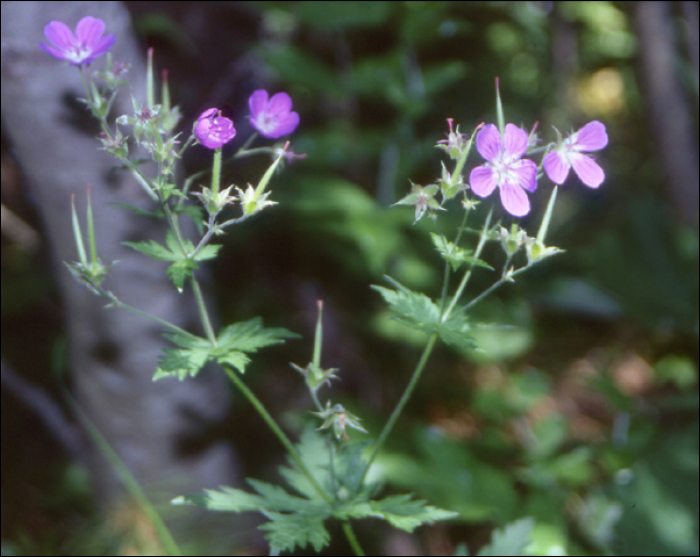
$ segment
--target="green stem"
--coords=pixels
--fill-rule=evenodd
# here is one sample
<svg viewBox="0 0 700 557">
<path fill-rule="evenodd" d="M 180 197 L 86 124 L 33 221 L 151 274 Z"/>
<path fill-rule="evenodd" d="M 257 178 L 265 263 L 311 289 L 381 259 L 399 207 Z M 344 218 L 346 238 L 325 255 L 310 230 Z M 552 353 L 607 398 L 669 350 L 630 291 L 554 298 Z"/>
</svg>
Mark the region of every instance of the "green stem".
<svg viewBox="0 0 700 557">
<path fill-rule="evenodd" d="M 208 339 L 213 346 L 217 345 L 216 338 L 209 317 L 200 287 L 196 279 L 193 274 L 191 277 L 191 281 L 197 305 L 199 310 L 201 321 Z"/>
<path fill-rule="evenodd" d="M 312 360 L 313 366 L 320 369 L 321 349 L 322 349 L 323 333 L 322 317 L 323 309 L 323 303 L 322 299 L 317 301 L 318 314 L 315 332 L 313 355 Z"/>
<path fill-rule="evenodd" d="M 163 319 L 120 301 L 113 293 L 104 290 L 100 288 L 100 291 L 103 296 L 110 300 L 113 305 L 129 311 L 156 322 L 177 333 L 188 337 L 194 340 L 200 338 L 195 335 Z"/>
<path fill-rule="evenodd" d="M 457 302 L 461 296 L 471 276 L 474 267 L 473 263 L 465 274 L 450 304 L 442 316 L 441 321 L 444 323 L 449 317 Z M 474 254 L 474 258 L 479 258 L 482 250 L 487 240 L 487 232 L 489 228 L 492 215 L 492 209 L 488 215 L 483 227 L 479 242 Z"/>
<path fill-rule="evenodd" d="M 219 188 L 221 175 L 222 151 L 221 146 L 215 150 L 212 169 L 211 193 L 215 195 L 219 192 Z"/>
<path fill-rule="evenodd" d="M 403 409 L 406 405 L 423 371 L 436 342 L 438 334 L 434 333 L 430 337 L 419 361 L 409 383 L 402 396 L 376 442 L 366 465 L 360 481 L 360 486 L 364 481 L 365 477 L 371 465 L 399 417 Z"/>
<path fill-rule="evenodd" d="M 90 257 L 92 263 L 97 263 L 98 259 L 95 236 L 94 229 L 93 217 L 91 205 L 90 187 L 88 184 L 87 193 L 87 220 L 88 238 L 90 250 Z"/>
<path fill-rule="evenodd" d="M 509 281 L 504 278 L 501 278 L 495 283 L 469 302 L 458 309 L 455 313 L 460 313 L 469 309 L 496 290 L 498 288 L 505 283 Z M 533 261 L 518 269 L 510 273 L 509 276 L 511 278 L 520 274 L 540 261 Z M 502 275 L 505 276 L 507 272 L 507 264 L 505 264 Z"/>
<path fill-rule="evenodd" d="M 290 456 L 301 473 L 305 475 L 312 486 L 329 505 L 333 505 L 333 500 L 321 486 L 303 461 L 297 450 L 259 400 L 238 376 L 235 371 L 224 365 L 223 368 L 233 383 L 249 401 L 288 451 Z"/>
<path fill-rule="evenodd" d="M 551 195 L 548 204 L 544 217 L 537 236 L 537 241 L 543 244 L 545 239 L 550 220 L 555 202 L 558 190 L 558 186 L 555 184 Z"/>
<path fill-rule="evenodd" d="M 349 521 L 345 520 L 343 522 L 343 528 L 345 535 L 353 550 L 355 555 L 359 556 L 364 557 L 365 555 L 355 535 L 351 525 Z"/>
</svg>

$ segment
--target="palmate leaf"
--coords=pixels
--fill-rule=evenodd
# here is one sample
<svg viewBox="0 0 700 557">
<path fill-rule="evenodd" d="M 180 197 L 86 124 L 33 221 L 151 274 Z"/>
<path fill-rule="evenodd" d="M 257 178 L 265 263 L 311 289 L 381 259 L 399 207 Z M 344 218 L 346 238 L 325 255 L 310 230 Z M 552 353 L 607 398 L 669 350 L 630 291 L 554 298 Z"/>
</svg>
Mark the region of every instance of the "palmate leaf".
<svg viewBox="0 0 700 557">
<path fill-rule="evenodd" d="M 260 318 L 255 318 L 248 321 L 234 324 L 227 327 L 222 331 L 217 341 L 217 345 L 213 346 L 207 339 L 191 335 L 166 333 L 166 337 L 179 347 L 165 349 L 153 378 L 155 380 L 170 376 L 175 376 L 182 380 L 189 376 L 195 376 L 209 360 L 215 360 L 221 364 L 231 365 L 242 374 L 250 360 L 246 353 L 254 353 L 260 348 L 284 342 L 285 338 L 293 338 L 299 336 L 283 328 L 264 328 Z"/>
<path fill-rule="evenodd" d="M 455 513 L 433 507 L 420 500 L 414 500 L 412 495 L 395 495 L 376 501 L 369 501 L 366 492 L 342 503 L 338 500 L 332 505 L 322 498 L 303 475 L 292 465 L 279 469 L 283 476 L 299 495 L 291 493 L 282 487 L 251 479 L 246 480 L 257 494 L 229 487 L 222 487 L 218 490 L 205 490 L 204 496 L 180 496 L 173 500 L 172 504 L 195 504 L 213 510 L 234 512 L 257 511 L 268 517 L 268 522 L 260 526 L 271 546 L 271 555 L 306 547 L 310 544 L 317 552 L 327 545 L 331 539 L 324 525 L 325 520 L 334 517 L 341 520 L 365 518 L 379 518 L 387 521 L 393 526 L 411 533 L 419 525 L 456 517 Z M 328 446 L 325 439 L 310 424 L 303 432 L 297 449 L 302 460 L 321 486 L 331 494 L 332 483 L 329 468 Z M 343 478 L 349 475 L 346 469 L 356 463 L 360 471 L 364 468 L 359 463 L 365 443 L 357 443 L 349 450 L 340 449 L 336 454 L 338 465 L 335 478 L 339 485 L 345 485 Z"/>
<path fill-rule="evenodd" d="M 394 290 L 379 286 L 373 285 L 372 288 L 378 291 L 389 305 L 399 315 L 395 319 L 401 323 L 418 330 L 429 333 L 437 333 L 443 341 L 449 345 L 464 349 L 476 349 L 476 342 L 469 334 L 471 327 L 467 317 L 462 313 L 454 315 L 444 322 L 441 321 L 439 306 L 424 294 L 414 292 L 389 277 L 384 277 L 397 289 Z"/>
<path fill-rule="evenodd" d="M 166 233 L 166 247 L 152 240 L 145 242 L 122 242 L 127 246 L 153 258 L 173 262 L 167 269 L 168 275 L 178 290 L 182 291 L 185 282 L 198 267 L 197 261 L 207 260 L 215 257 L 222 245 L 212 244 L 206 245 L 192 257 L 186 255 L 193 253 L 195 248 L 192 242 L 187 239 L 183 239 L 183 247 L 179 243 L 171 230 Z"/>
<path fill-rule="evenodd" d="M 217 347 L 212 349 L 212 355 L 221 363 L 226 363 L 232 365 L 241 373 L 245 372 L 245 367 L 249 360 L 243 352 L 255 353 L 260 348 L 281 343 L 288 338 L 298 338 L 298 335 L 283 328 L 264 328 L 260 318 L 255 318 L 248 321 L 233 324 L 223 329 L 220 333 L 217 340 Z"/>
<path fill-rule="evenodd" d="M 324 525 L 324 521 L 332 516 L 333 509 L 311 486 L 303 475 L 295 469 L 283 467 L 280 470 L 293 488 L 302 495 L 295 495 L 278 486 L 252 479 L 247 480 L 257 494 L 223 486 L 220 490 L 205 490 L 205 496 L 182 496 L 173 500 L 172 504 L 196 504 L 212 510 L 236 512 L 259 511 L 270 520 L 259 527 L 267 532 L 265 536 L 271 546 L 272 554 L 278 554 L 282 551 L 292 551 L 297 547 L 304 549 L 309 543 L 318 552 L 329 543 L 330 537 Z M 303 433 L 297 448 L 302 459 L 321 485 L 326 485 L 329 472 L 327 468 L 328 460 L 327 446 L 323 438 L 310 425 Z"/>
</svg>

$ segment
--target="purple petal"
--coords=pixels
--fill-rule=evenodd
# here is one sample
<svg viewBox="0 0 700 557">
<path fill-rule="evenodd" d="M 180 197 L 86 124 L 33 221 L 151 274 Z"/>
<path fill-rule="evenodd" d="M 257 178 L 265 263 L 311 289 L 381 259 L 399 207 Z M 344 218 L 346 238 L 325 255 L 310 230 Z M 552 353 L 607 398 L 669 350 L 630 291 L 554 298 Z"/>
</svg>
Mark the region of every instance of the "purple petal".
<svg viewBox="0 0 700 557">
<path fill-rule="evenodd" d="M 260 89 L 253 92 L 249 99 L 249 106 L 251 113 L 251 123 L 257 115 L 265 110 L 268 102 L 268 95 L 267 91 L 263 89 Z"/>
<path fill-rule="evenodd" d="M 208 135 L 211 125 L 211 121 L 208 119 L 204 119 L 197 122 L 193 132 L 194 134 L 200 142 L 204 143 Z"/>
<path fill-rule="evenodd" d="M 586 152 L 599 150 L 605 147 L 608 143 L 608 137 L 606 131 L 605 125 L 598 121 L 594 121 L 587 124 L 576 133 L 575 150 L 580 151 L 586 151 Z"/>
<path fill-rule="evenodd" d="M 292 106 L 292 101 L 288 94 L 281 92 L 274 95 L 270 100 L 267 109 L 269 113 L 274 114 L 280 114 L 290 113 Z"/>
<path fill-rule="evenodd" d="M 527 133 L 523 130 L 512 124 L 507 124 L 505 128 L 504 141 L 505 150 L 509 161 L 520 159 L 525 153 L 527 149 L 528 139 Z"/>
<path fill-rule="evenodd" d="M 530 204 L 526 193 L 521 187 L 508 183 L 503 183 L 500 188 L 500 197 L 504 208 L 513 216 L 520 217 L 528 214 L 530 210 Z"/>
<path fill-rule="evenodd" d="M 101 37 L 105 29 L 105 23 L 100 19 L 89 16 L 86 16 L 79 21 L 76 28 L 76 36 L 80 44 L 84 46 L 91 45 Z"/>
<path fill-rule="evenodd" d="M 218 109 L 216 108 L 211 108 L 206 110 L 199 116 L 198 121 L 202 121 L 203 119 L 207 119 L 215 117 L 218 113 Z"/>
<path fill-rule="evenodd" d="M 490 195 L 497 185 L 498 180 L 493 168 L 489 166 L 484 165 L 473 168 L 470 174 L 470 182 L 471 188 L 475 193 L 481 197 L 486 197 Z"/>
<path fill-rule="evenodd" d="M 581 181 L 587 186 L 593 188 L 598 188 L 605 178 L 604 170 L 590 157 L 580 153 L 573 152 L 569 154 L 569 159 L 576 173 Z"/>
<path fill-rule="evenodd" d="M 52 21 L 44 27 L 44 33 L 46 37 L 56 48 L 54 51 L 59 50 L 67 50 L 73 45 L 75 38 L 72 32 L 64 23 L 57 21 Z M 55 54 L 49 50 L 43 49 L 51 54 L 55 56 Z"/>
<path fill-rule="evenodd" d="M 492 162 L 499 157 L 502 150 L 502 144 L 500 134 L 496 126 L 492 124 L 487 124 L 477 135 L 476 143 L 477 145 L 477 149 L 483 158 L 490 162 Z"/>
<path fill-rule="evenodd" d="M 517 185 L 525 189 L 530 192 L 534 192 L 537 188 L 537 165 L 532 161 L 528 159 L 522 159 L 510 164 L 510 169 L 515 172 L 517 179 Z"/>
<path fill-rule="evenodd" d="M 91 58 L 92 60 L 100 56 L 109 50 L 115 41 L 115 34 L 110 34 L 106 36 L 101 38 L 94 42 L 93 47 L 93 52 Z"/>
<path fill-rule="evenodd" d="M 564 154 L 559 151 L 554 151 L 547 154 L 544 160 L 544 169 L 550 179 L 557 184 L 563 184 L 567 177 L 570 169 L 570 165 L 568 160 Z"/>
<path fill-rule="evenodd" d="M 39 43 L 39 47 L 46 52 L 58 59 L 67 60 L 65 54 L 61 51 L 51 46 L 42 42 Z"/>
<path fill-rule="evenodd" d="M 272 130 L 264 133 L 265 137 L 276 139 L 292 133 L 298 125 L 300 120 L 298 113 L 294 112 L 290 112 L 278 120 L 276 127 Z"/>
</svg>

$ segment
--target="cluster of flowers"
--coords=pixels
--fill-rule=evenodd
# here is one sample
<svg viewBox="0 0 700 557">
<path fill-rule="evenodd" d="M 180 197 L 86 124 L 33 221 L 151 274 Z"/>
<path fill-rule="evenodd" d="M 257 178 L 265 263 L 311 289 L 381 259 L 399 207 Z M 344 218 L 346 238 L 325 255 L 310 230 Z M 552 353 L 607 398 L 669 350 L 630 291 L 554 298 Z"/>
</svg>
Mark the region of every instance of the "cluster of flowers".
<svg viewBox="0 0 700 557">
<path fill-rule="evenodd" d="M 530 210 L 530 204 L 526 191 L 532 193 L 537 189 L 537 164 L 531 160 L 523 157 L 536 140 L 533 130 L 530 134 L 513 124 L 508 123 L 502 135 L 495 124 L 484 125 L 476 137 L 477 150 L 487 162 L 474 168 L 470 174 L 470 185 L 473 192 L 480 197 L 488 197 L 498 186 L 502 204 L 506 211 L 517 217 L 526 216 Z M 597 188 L 605 178 L 604 172 L 588 153 L 602 149 L 607 145 L 608 139 L 604 124 L 594 120 L 559 142 L 544 158 L 543 167 L 548 177 L 556 184 L 564 184 L 572 167 L 582 182 L 588 187 Z M 88 16 L 79 21 L 75 34 L 63 23 L 55 21 L 48 24 L 43 31 L 53 47 L 41 42 L 40 47 L 53 56 L 76 65 L 88 64 L 111 48 L 115 39 L 113 34 L 103 37 L 105 25 L 102 20 Z M 282 91 L 269 98 L 267 91 L 261 89 L 255 91 L 249 99 L 250 123 L 263 136 L 276 139 L 292 133 L 299 124 L 299 114 L 293 111 L 291 97 Z M 233 121 L 223 116 L 218 108 L 210 108 L 202 113 L 194 127 L 194 134 L 201 144 L 210 149 L 218 149 L 233 139 L 236 133 Z M 448 143 L 461 139 L 461 134 L 450 132 Z M 422 196 L 420 203 L 426 203 Z"/>
<path fill-rule="evenodd" d="M 103 37 L 105 23 L 100 19 L 88 16 L 79 21 L 74 35 L 70 28 L 62 22 L 54 21 L 45 26 L 44 33 L 51 45 L 40 43 L 39 47 L 56 58 L 67 61 L 72 65 L 87 65 L 108 51 L 114 43 L 115 39 L 114 33 Z M 275 139 L 291 134 L 299 124 L 299 114 L 293 111 L 291 98 L 286 93 L 280 92 L 269 98 L 267 91 L 261 89 L 255 91 L 249 99 L 250 123 L 264 137 Z M 194 134 L 201 144 L 210 149 L 220 148 L 235 137 L 236 131 L 232 120 L 221 115 L 221 111 L 215 108 L 209 108 L 202 113 L 194 127 Z"/>
<path fill-rule="evenodd" d="M 476 167 L 471 171 L 470 178 L 471 190 L 480 197 L 488 197 L 498 185 L 502 204 L 509 213 L 518 217 L 529 214 L 530 204 L 525 191 L 534 192 L 537 187 L 537 165 L 531 160 L 522 158 L 529 147 L 529 138 L 527 132 L 510 123 L 505 126 L 504 138 L 494 124 L 489 124 L 480 130 L 476 138 L 477 150 L 488 163 Z M 601 167 L 586 153 L 602 149 L 607 145 L 608 139 L 605 127 L 601 122 L 594 121 L 587 124 L 564 140 L 552 151 L 545 156 L 543 164 L 547 176 L 556 184 L 564 184 L 572 167 L 582 182 L 588 187 L 597 188 L 603 181 L 605 176 Z"/>
<path fill-rule="evenodd" d="M 281 92 L 276 94 L 269 98 L 267 91 L 261 89 L 254 91 L 249 99 L 250 117 L 250 123 L 260 134 L 268 138 L 276 139 L 292 133 L 299 124 L 299 116 L 297 112 L 292 111 L 292 101 L 288 94 Z M 236 134 L 233 121 L 221 115 L 221 111 L 215 108 L 211 108 L 204 111 L 199 117 L 193 132 L 201 144 L 210 149 L 217 149 L 232 140 Z"/>
</svg>

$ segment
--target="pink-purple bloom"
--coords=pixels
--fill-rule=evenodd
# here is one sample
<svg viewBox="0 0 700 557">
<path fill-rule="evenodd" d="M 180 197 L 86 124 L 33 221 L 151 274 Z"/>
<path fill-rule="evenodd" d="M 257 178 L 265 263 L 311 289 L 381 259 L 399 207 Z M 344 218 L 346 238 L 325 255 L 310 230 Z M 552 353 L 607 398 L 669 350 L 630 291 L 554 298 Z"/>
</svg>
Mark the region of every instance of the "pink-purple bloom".
<svg viewBox="0 0 700 557">
<path fill-rule="evenodd" d="M 203 112 L 200 116 L 194 130 L 194 134 L 201 144 L 210 149 L 216 149 L 231 141 L 237 134 L 231 119 L 221 116 L 221 110 L 214 108 L 210 108 Z"/>
<path fill-rule="evenodd" d="M 598 188 L 605 178 L 604 170 L 589 156 L 584 153 L 602 149 L 607 145 L 608 141 L 605 125 L 598 121 L 592 121 L 568 137 L 553 151 L 547 154 L 544 160 L 544 168 L 549 178 L 557 184 L 562 184 L 567 179 L 571 166 L 582 182 L 587 186 L 593 188 Z"/>
<path fill-rule="evenodd" d="M 528 214 L 531 206 L 525 191 L 534 192 L 537 187 L 536 179 L 537 173 L 536 163 L 528 159 L 521 159 L 528 149 L 528 133 L 512 124 L 506 124 L 503 140 L 497 126 L 488 123 L 477 135 L 476 140 L 477 150 L 488 163 L 474 168 L 470 174 L 470 183 L 472 191 L 480 197 L 488 197 L 498 185 L 503 206 L 510 214 L 519 217 Z"/>
<path fill-rule="evenodd" d="M 292 111 L 292 101 L 288 94 L 281 92 L 276 94 L 268 100 L 268 94 L 266 90 L 260 89 L 253 92 L 249 99 L 250 117 L 250 123 L 260 134 L 268 138 L 276 139 L 292 133 L 299 124 L 299 113 Z"/>
<path fill-rule="evenodd" d="M 54 46 L 48 45 L 43 42 L 39 43 L 40 48 L 56 58 L 68 61 L 72 65 L 82 65 L 89 64 L 95 59 L 108 51 L 115 41 L 115 34 L 104 36 L 105 24 L 101 19 L 88 16 L 83 18 L 77 23 L 75 36 L 67 25 L 58 21 L 52 21 L 44 27 L 44 33 L 46 37 Z"/>
</svg>

